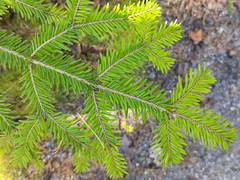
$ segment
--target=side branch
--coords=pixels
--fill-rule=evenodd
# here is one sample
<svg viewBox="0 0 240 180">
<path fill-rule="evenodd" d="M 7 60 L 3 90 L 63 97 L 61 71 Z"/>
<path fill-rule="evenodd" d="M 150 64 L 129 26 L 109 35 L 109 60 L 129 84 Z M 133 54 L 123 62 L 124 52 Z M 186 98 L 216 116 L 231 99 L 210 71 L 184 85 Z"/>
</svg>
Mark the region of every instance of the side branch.
<svg viewBox="0 0 240 180">
<path fill-rule="evenodd" d="M 104 149 L 105 149 L 104 145 L 98 136 L 86 122 L 82 116 L 78 113 L 77 115 L 84 123 L 92 132 L 97 138 L 101 144 L 103 148 Z"/>
<path fill-rule="evenodd" d="M 60 18 L 61 16 L 56 15 L 47 11 L 44 11 L 35 7 L 25 3 L 19 0 L 15 0 L 15 1 L 28 7 L 40 12 L 45 13 L 52 16 L 56 16 L 56 17 Z"/>
<path fill-rule="evenodd" d="M 59 127 L 73 139 L 80 144 L 82 144 L 82 142 L 81 142 L 73 135 L 64 127 L 60 124 L 51 116 L 46 112 L 43 106 L 37 91 L 36 86 L 34 80 L 33 74 L 31 66 L 31 65 L 30 63 L 29 67 L 31 78 L 33 86 L 35 93 L 36 97 L 37 95 L 38 102 L 42 110 L 42 111 L 46 116 L 47 117 L 49 118 Z M 39 120 L 39 118 L 35 123 L 33 127 L 30 129 L 33 129 L 36 125 Z M 32 131 L 30 131 L 29 130 L 28 137 L 31 132 Z M 94 148 L 88 147 L 92 149 Z"/>
<path fill-rule="evenodd" d="M 94 104 L 95 104 L 95 108 L 97 112 L 98 120 L 101 126 L 102 132 L 104 134 L 104 138 L 107 144 L 109 152 L 110 152 L 110 155 L 114 165 L 115 169 L 118 169 L 117 166 L 116 162 L 114 158 L 112 150 L 110 145 L 109 142 L 106 132 L 104 125 L 101 119 L 100 112 L 98 107 L 97 100 L 96 98 L 94 89 L 92 87 L 92 93 Z"/>
<path fill-rule="evenodd" d="M 52 41 L 56 39 L 69 31 L 74 28 L 73 26 L 68 29 L 62 32 L 48 40 L 42 44 L 35 50 L 34 51 L 29 57 L 32 58 L 39 50 Z"/>
<path fill-rule="evenodd" d="M 72 26 L 73 28 L 75 21 L 76 15 L 80 4 L 81 0 L 78 0 L 76 8 L 74 13 Z"/>
<path fill-rule="evenodd" d="M 42 104 L 36 88 L 36 87 L 33 75 L 31 64 L 29 64 L 29 68 L 31 79 L 35 94 L 38 100 L 38 102 L 43 112 L 45 113 L 45 111 Z M 31 133 L 37 124 L 40 120 L 40 118 L 38 118 L 35 122 L 33 126 L 31 128 L 27 135 L 24 145 L 23 152 L 22 150 L 21 156 L 23 155 L 26 149 L 28 140 Z"/>
<path fill-rule="evenodd" d="M 191 122 L 191 123 L 196 124 L 200 127 L 202 127 L 202 128 L 207 130 L 208 131 L 213 133 L 219 137 L 223 138 L 224 140 L 228 141 L 228 138 L 222 135 L 213 129 L 210 128 L 204 124 L 203 124 L 198 121 L 196 121 L 191 118 L 184 115 L 180 114 L 176 112 L 175 111 L 174 116 L 182 117 L 181 118 Z"/>
<path fill-rule="evenodd" d="M 38 118 L 35 122 L 33 126 L 31 128 L 27 135 L 27 137 L 25 141 L 23 150 L 20 156 L 21 157 L 24 153 L 26 149 L 29 138 L 30 135 L 33 130 L 39 121 L 41 119 Z"/>
<path fill-rule="evenodd" d="M 3 120 L 9 127 L 10 129 L 12 127 L 8 122 L 5 117 L 1 114 L 0 113 L 0 118 L 1 116 Z"/>
<path fill-rule="evenodd" d="M 95 107 L 97 114 L 98 120 L 100 124 L 101 128 L 101 131 L 104 135 L 104 137 L 110 151 L 110 146 L 108 140 L 105 129 L 101 120 L 100 112 L 99 111 L 96 98 L 95 93 L 93 87 L 92 90 L 92 94 Z"/>
<path fill-rule="evenodd" d="M 183 99 L 198 85 L 207 75 L 208 77 L 208 74 L 204 75 L 206 76 L 201 77 L 201 79 L 194 84 L 191 88 L 180 97 L 179 98 L 172 106 L 173 107 L 174 107 Z"/>
<path fill-rule="evenodd" d="M 38 102 L 44 114 L 46 114 L 46 113 L 43 107 L 42 103 L 38 94 L 38 92 L 36 88 L 36 85 L 34 80 L 34 76 L 32 70 L 31 64 L 29 64 L 29 68 L 31 79 L 35 94 L 38 100 Z"/>
<path fill-rule="evenodd" d="M 70 27 L 64 31 L 53 37 L 48 40 L 40 45 L 30 56 L 31 59 L 41 48 L 42 48 L 46 45 L 48 44 L 59 37 L 60 37 L 65 34 L 71 30 L 76 28 L 88 26 L 98 24 L 110 22 L 122 20 L 125 18 L 120 18 L 116 19 L 106 20 L 93 22 L 77 25 L 75 25 Z"/>
<path fill-rule="evenodd" d="M 122 58 L 120 59 L 110 66 L 95 79 L 97 80 L 107 73 L 109 70 L 116 66 L 116 65 L 124 60 L 130 56 L 144 48 L 144 46 L 141 47 L 128 54 Z"/>
<path fill-rule="evenodd" d="M 130 56 L 140 51 L 141 50 L 146 48 L 151 45 L 157 41 L 170 34 L 174 32 L 176 30 L 173 30 L 169 32 L 165 34 L 164 34 L 161 36 L 148 42 L 141 47 L 128 54 L 122 58 L 118 60 L 113 64 L 110 66 L 95 79 L 97 80 L 107 73 L 109 70 L 113 68 L 118 64 Z M 146 42 L 145 40 L 144 42 Z"/>
<path fill-rule="evenodd" d="M 113 19 L 104 20 L 100 21 L 91 22 L 83 24 L 75 25 L 74 26 L 74 22 L 71 27 L 62 32 L 48 40 L 42 44 L 32 53 L 30 57 L 33 57 L 36 53 L 37 52 L 47 44 L 66 33 L 71 30 L 75 28 L 83 27 L 88 26 L 94 25 L 97 24 L 112 22 L 124 20 L 135 17 L 150 11 L 154 10 L 156 8 L 151 8 L 149 9 L 139 13 L 134 14 L 130 16 L 121 18 Z M 80 0 L 79 0 L 78 7 L 80 3 Z M 77 13 L 77 8 L 75 12 L 76 13 Z M 76 15 L 76 14 L 74 14 L 74 18 Z"/>
<path fill-rule="evenodd" d="M 151 52 L 151 54 L 160 60 L 162 61 L 160 62 L 162 62 L 167 66 L 169 66 L 169 64 L 168 64 L 159 56 L 155 53 L 153 52 Z"/>
<path fill-rule="evenodd" d="M 166 120 L 166 132 L 167 136 L 168 148 L 169 158 L 172 159 L 171 150 L 171 146 L 170 135 L 171 137 L 170 130 L 170 124 L 167 118 Z"/>
</svg>

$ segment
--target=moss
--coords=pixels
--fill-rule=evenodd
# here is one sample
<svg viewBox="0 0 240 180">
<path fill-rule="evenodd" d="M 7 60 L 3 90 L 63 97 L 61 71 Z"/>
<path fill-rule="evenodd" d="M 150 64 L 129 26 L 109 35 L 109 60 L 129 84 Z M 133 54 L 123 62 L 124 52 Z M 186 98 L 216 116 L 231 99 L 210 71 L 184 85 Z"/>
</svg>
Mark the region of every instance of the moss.
<svg viewBox="0 0 240 180">
<path fill-rule="evenodd" d="M 8 102 L 12 105 L 12 110 L 16 111 L 15 112 L 14 115 L 19 116 L 23 116 L 29 113 L 30 111 L 29 109 L 25 110 L 26 105 L 21 103 L 21 89 L 20 91 L 21 85 L 19 81 L 19 76 L 20 78 L 22 74 L 18 71 L 12 69 L 10 70 L 5 70 L 2 72 L 1 73 L 0 80 L 1 84 L 0 88 L 0 92 L 7 101 Z"/>
</svg>

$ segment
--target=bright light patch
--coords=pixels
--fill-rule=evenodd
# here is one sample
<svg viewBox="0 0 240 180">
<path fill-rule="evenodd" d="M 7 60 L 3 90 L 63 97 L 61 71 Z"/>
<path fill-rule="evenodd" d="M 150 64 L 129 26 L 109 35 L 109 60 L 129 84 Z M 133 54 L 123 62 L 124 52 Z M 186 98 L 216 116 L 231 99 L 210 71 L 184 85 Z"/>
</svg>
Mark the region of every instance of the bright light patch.
<svg viewBox="0 0 240 180">
<path fill-rule="evenodd" d="M 4 163 L 4 157 L 2 152 L 0 150 L 0 179 L 3 180 L 10 180 L 11 179 L 8 174 L 8 171 Z"/>
</svg>

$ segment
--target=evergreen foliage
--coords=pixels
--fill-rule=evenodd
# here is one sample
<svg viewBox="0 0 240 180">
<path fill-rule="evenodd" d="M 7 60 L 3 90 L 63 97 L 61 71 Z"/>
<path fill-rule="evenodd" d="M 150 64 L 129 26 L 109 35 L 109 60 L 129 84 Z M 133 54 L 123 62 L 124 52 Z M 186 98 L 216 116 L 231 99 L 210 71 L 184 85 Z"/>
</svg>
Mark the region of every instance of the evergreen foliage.
<svg viewBox="0 0 240 180">
<path fill-rule="evenodd" d="M 26 120 L 21 120 L 17 123 L 11 120 L 11 111 L 8 104 L 0 97 L 0 138 L 1 146 L 6 149 L 15 148 L 11 153 L 12 163 L 26 167 L 29 162 L 34 163 L 36 168 L 43 168 L 37 143 L 53 134 L 53 140 L 58 141 L 58 148 L 67 146 L 71 144 L 75 168 L 78 173 L 89 168 L 89 159 L 104 164 L 109 176 L 114 178 L 121 177 L 125 174 L 126 163 L 117 149 L 121 139 L 117 134 L 121 132 L 116 126 L 112 125 L 117 118 L 109 112 L 123 109 L 127 117 L 129 106 L 137 117 L 141 114 L 143 119 L 147 124 L 147 117 L 154 118 L 158 126 L 154 140 L 155 148 L 159 149 L 159 158 L 160 164 L 169 165 L 180 163 L 186 153 L 183 147 L 187 145 L 184 141 L 183 129 L 188 135 L 192 134 L 195 142 L 196 136 L 205 146 L 209 145 L 213 149 L 218 145 L 223 150 L 227 150 L 237 135 L 235 128 L 228 128 L 231 123 L 216 119 L 221 116 L 200 108 L 199 102 L 202 98 L 199 93 L 207 93 L 211 91 L 211 84 L 215 82 L 215 78 L 210 75 L 210 71 L 204 66 L 190 71 L 183 83 L 180 77 L 176 87 L 173 91 L 170 98 L 165 97 L 168 92 L 162 90 L 158 90 L 158 86 L 146 85 L 146 80 L 133 76 L 135 70 L 142 66 L 142 61 L 150 61 L 160 70 L 166 73 L 174 63 L 174 59 L 167 57 L 171 53 L 163 50 L 166 46 L 171 46 L 181 38 L 180 25 L 176 21 L 159 25 L 156 19 L 160 13 L 160 7 L 152 0 L 148 0 L 144 2 L 122 7 L 116 6 L 112 9 L 107 6 L 94 8 L 90 0 L 66 0 L 67 8 L 62 8 L 55 4 L 45 4 L 43 0 L 38 1 L 32 0 L 2 0 L 0 4 L 0 14 L 6 13 L 7 5 L 26 20 L 37 21 L 41 23 L 39 30 L 33 38 L 31 42 L 25 41 L 16 35 L 7 33 L 7 30 L 0 29 L 0 63 L 5 69 L 12 68 L 17 69 L 23 73 L 21 80 L 23 103 L 27 103 L 31 111 Z M 122 38 L 121 42 L 116 42 L 114 47 L 109 46 L 105 55 L 101 54 L 96 68 L 89 64 L 83 63 L 64 53 L 71 50 L 67 45 L 81 41 L 84 34 L 92 35 L 98 38 L 108 33 L 114 37 L 118 35 L 119 31 L 127 31 L 130 35 Z M 50 93 L 54 84 L 58 91 L 61 85 L 67 92 L 72 91 L 77 95 L 83 92 L 86 99 L 85 108 L 81 114 L 87 114 L 84 118 L 80 115 L 81 119 L 67 120 L 70 115 L 58 112 L 53 105 L 54 99 Z M 74 125 L 79 121 L 84 122 L 79 126 Z"/>
</svg>

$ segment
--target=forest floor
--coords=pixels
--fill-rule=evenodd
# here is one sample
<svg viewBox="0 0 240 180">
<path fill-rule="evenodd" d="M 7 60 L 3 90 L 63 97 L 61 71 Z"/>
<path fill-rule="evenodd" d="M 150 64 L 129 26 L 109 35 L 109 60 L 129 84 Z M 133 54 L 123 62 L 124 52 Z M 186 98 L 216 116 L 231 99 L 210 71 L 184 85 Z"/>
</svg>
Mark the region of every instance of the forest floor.
<svg viewBox="0 0 240 180">
<path fill-rule="evenodd" d="M 148 62 L 142 76 L 148 79 L 148 83 L 153 82 L 168 91 L 174 88 L 177 82 L 178 75 L 182 77 L 188 72 L 190 68 L 196 68 L 198 64 L 205 65 L 212 70 L 212 75 L 216 77 L 217 81 L 212 87 L 212 93 L 205 95 L 201 95 L 205 98 L 200 104 L 208 109 L 213 109 L 215 113 L 221 114 L 223 118 L 228 118 L 228 121 L 234 122 L 230 125 L 240 131 L 240 22 L 240 2 L 237 0 L 233 1 L 221 0 L 217 1 L 211 0 L 159 0 L 159 3 L 162 8 L 162 14 L 164 21 L 173 21 L 176 19 L 183 24 L 181 26 L 183 38 L 177 43 L 173 47 L 169 48 L 172 57 L 176 59 L 176 63 L 167 74 L 163 74 L 155 68 Z M 185 160 L 179 165 L 173 165 L 173 167 L 163 167 L 156 164 L 157 156 L 150 152 L 150 146 L 153 136 L 151 132 L 154 130 L 155 123 L 149 119 L 149 123 L 145 124 L 141 121 L 136 121 L 130 111 L 127 119 L 120 115 L 121 120 L 134 127 L 133 131 L 130 133 L 123 128 L 120 150 L 128 164 L 127 172 L 130 173 L 122 179 L 131 180 L 169 180 L 176 179 L 193 180 L 197 179 L 230 180 L 239 179 L 240 175 L 240 137 L 230 146 L 229 151 L 222 151 L 218 147 L 214 151 L 210 148 L 205 148 L 200 141 L 193 142 L 193 140 L 190 136 L 186 141 L 188 145 L 185 149 L 187 154 L 184 158 Z M 31 164 L 25 172 L 26 179 L 35 179 L 58 180 L 63 179 L 98 180 L 109 179 L 102 165 L 92 164 L 91 168 L 86 172 L 76 174 L 73 169 L 72 162 L 73 158 L 68 150 L 59 150 L 56 154 L 52 155 L 53 151 L 57 145 L 49 141 L 45 141 L 39 145 L 43 154 L 42 158 L 46 168 L 42 171 L 36 171 Z M 80 98 L 73 102 L 63 103 L 58 107 L 65 112 L 67 107 L 71 107 L 80 111 L 83 105 L 84 100 Z M 98 53 L 104 50 L 104 46 L 98 47 L 91 47 L 81 44 L 82 53 L 89 51 L 93 54 Z M 71 47 L 77 52 L 78 45 Z"/>
</svg>

